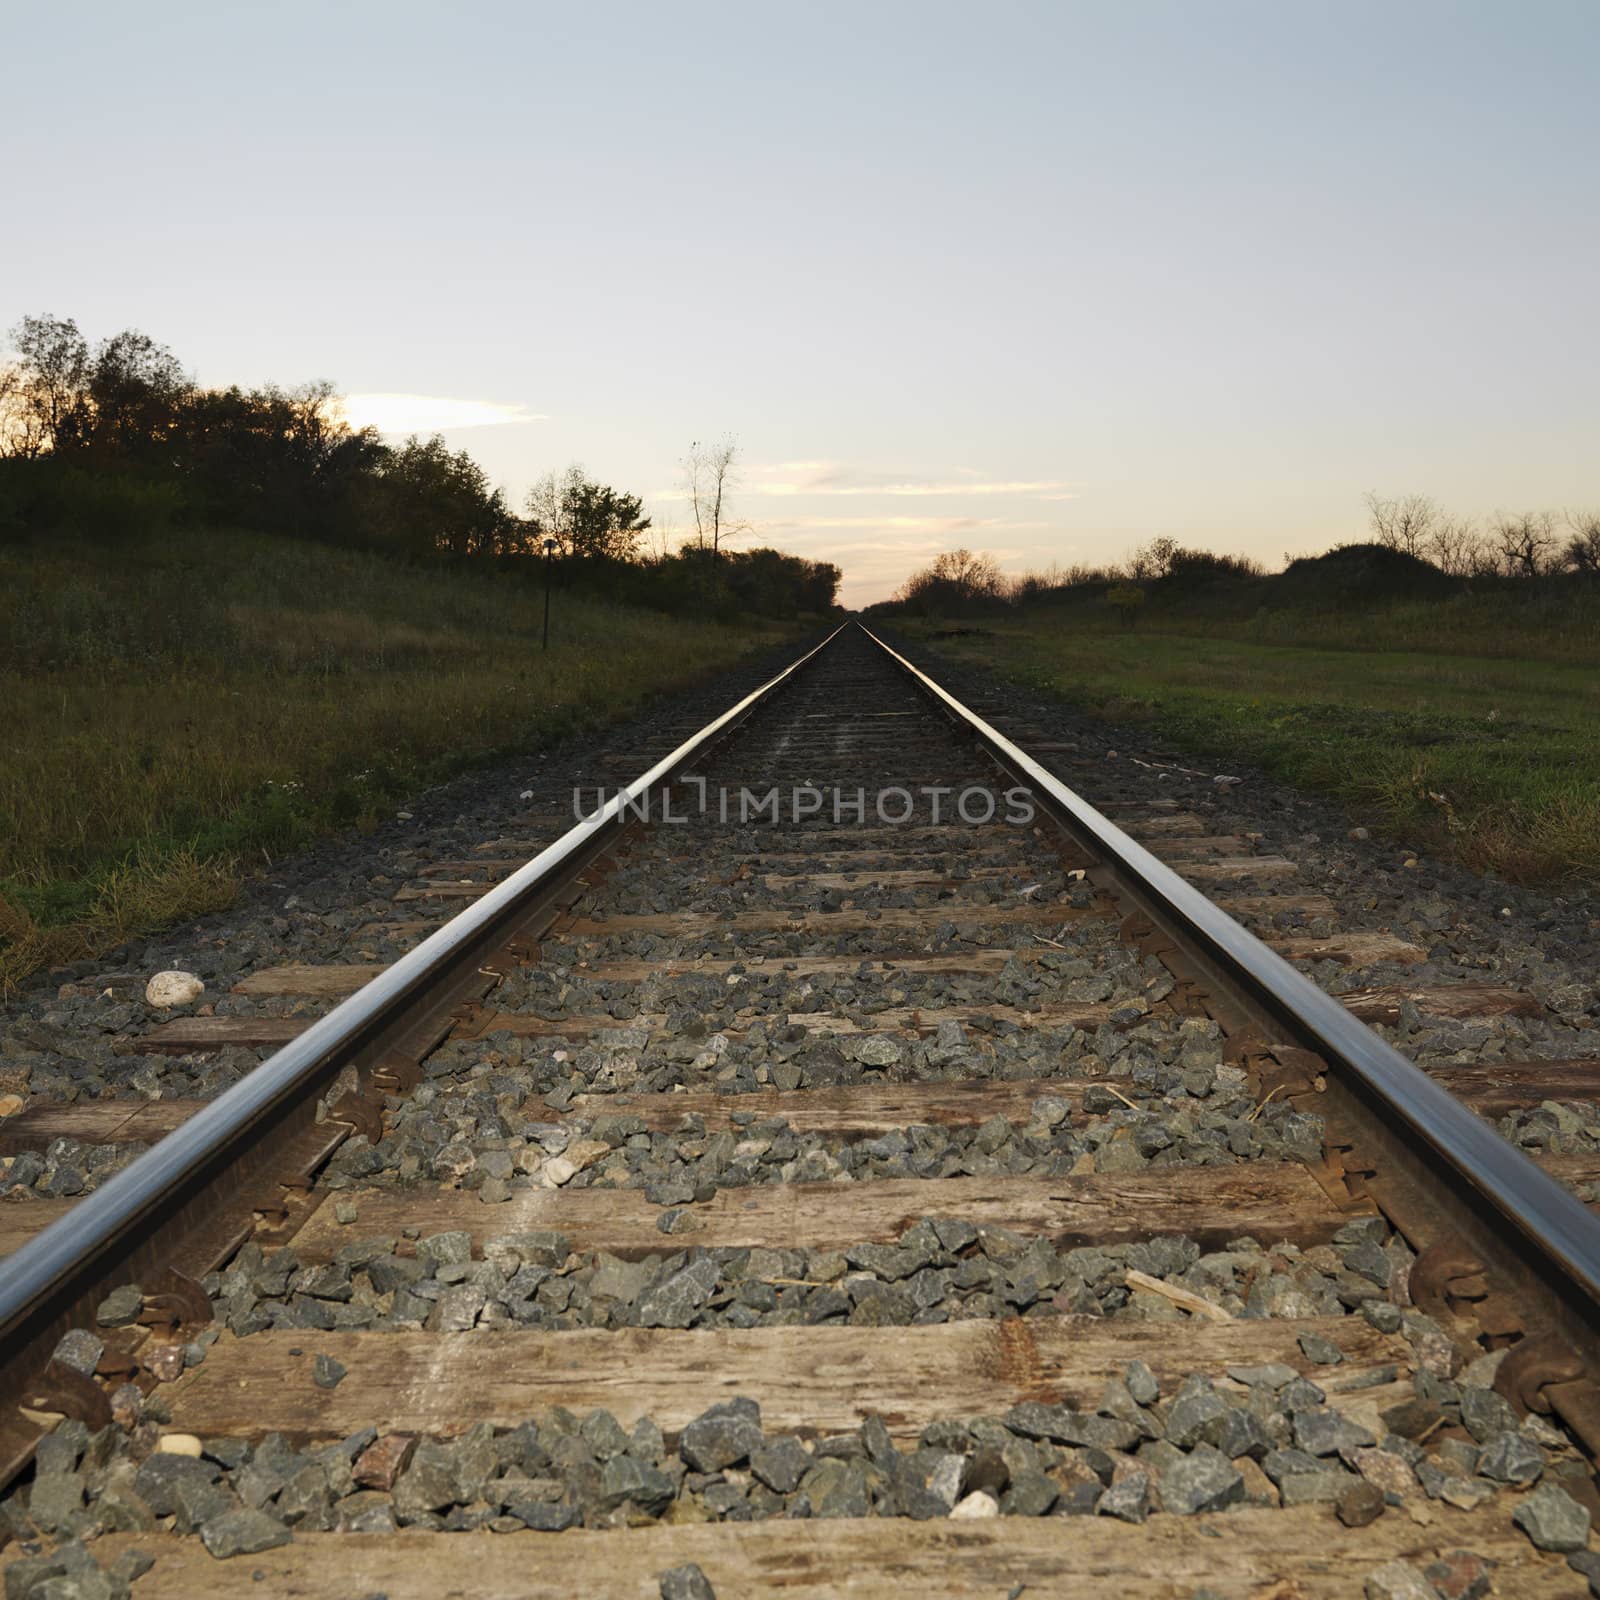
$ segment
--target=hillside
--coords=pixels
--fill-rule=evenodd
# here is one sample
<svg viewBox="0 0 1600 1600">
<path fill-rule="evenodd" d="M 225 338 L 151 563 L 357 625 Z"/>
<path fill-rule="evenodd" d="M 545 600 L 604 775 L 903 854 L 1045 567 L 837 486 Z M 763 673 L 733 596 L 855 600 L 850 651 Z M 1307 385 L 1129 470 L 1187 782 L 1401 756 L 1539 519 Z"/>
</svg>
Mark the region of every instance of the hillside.
<svg viewBox="0 0 1600 1600">
<path fill-rule="evenodd" d="M 114 945 L 129 933 L 228 903 L 241 874 L 330 830 L 370 825 L 430 781 L 610 719 L 784 634 L 780 624 L 723 624 L 662 615 L 559 589 L 553 597 L 550 653 L 541 652 L 542 590 L 512 577 L 268 536 L 210 529 L 87 545 L 68 541 L 0 546 L 0 692 L 8 709 L 0 739 L 0 984 L 45 964 Z"/>
</svg>

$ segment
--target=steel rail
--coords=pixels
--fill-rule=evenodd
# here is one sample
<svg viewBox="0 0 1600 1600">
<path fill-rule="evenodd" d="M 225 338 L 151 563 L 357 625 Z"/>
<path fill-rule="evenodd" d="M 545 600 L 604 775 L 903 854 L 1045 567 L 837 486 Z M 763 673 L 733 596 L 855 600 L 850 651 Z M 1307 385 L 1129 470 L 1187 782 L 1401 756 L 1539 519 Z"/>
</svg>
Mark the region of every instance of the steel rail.
<svg viewBox="0 0 1600 1600">
<path fill-rule="evenodd" d="M 590 815 L 343 1002 L 0 1263 L 0 1360 L 17 1354 L 17 1330 L 25 1323 L 37 1324 L 86 1272 L 115 1254 L 173 1197 L 278 1108 L 302 1098 L 330 1076 L 330 1063 L 347 1058 L 471 951 L 516 915 L 518 909 L 562 884 L 627 824 L 626 813 L 660 783 L 673 777 L 824 650 L 847 625 L 843 625 L 713 720 Z"/>
<path fill-rule="evenodd" d="M 1591 1318 L 1600 1308 L 1600 1223 L 1579 1200 L 1462 1103 L 1172 869 L 1111 822 L 1025 752 L 863 624 L 858 624 L 919 686 L 1036 792 L 1093 850 L 1121 869 L 1229 974 L 1332 1065 L 1350 1075 L 1387 1116 L 1400 1123 L 1445 1163 L 1451 1175 L 1478 1195 L 1567 1281 L 1583 1290 Z"/>
</svg>

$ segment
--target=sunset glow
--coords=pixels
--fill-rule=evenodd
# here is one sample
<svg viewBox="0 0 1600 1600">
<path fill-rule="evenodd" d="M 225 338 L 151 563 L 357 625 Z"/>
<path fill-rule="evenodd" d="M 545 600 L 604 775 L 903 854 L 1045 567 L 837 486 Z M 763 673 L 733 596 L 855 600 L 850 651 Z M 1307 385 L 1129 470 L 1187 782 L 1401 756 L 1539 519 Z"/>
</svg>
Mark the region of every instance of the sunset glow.
<svg viewBox="0 0 1600 1600">
<path fill-rule="evenodd" d="M 407 393 L 358 393 L 343 397 L 344 417 L 353 428 L 371 427 L 386 435 L 426 434 L 451 430 L 543 421 L 547 418 L 520 405 Z"/>
</svg>

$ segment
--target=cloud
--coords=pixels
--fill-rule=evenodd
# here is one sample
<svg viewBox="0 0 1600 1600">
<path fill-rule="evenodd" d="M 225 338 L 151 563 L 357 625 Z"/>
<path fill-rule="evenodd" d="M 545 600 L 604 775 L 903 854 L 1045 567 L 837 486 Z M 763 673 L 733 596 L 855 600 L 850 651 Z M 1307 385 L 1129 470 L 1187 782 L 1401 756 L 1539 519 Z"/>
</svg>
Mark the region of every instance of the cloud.
<svg viewBox="0 0 1600 1600">
<path fill-rule="evenodd" d="M 439 432 L 463 428 L 546 421 L 544 414 L 530 412 L 522 405 L 448 397 L 400 393 L 367 393 L 344 396 L 344 415 L 353 428 L 371 427 L 386 435 Z"/>
<path fill-rule="evenodd" d="M 902 475 L 868 474 L 829 468 L 818 471 L 771 478 L 755 478 L 748 486 L 748 492 L 761 496 L 780 497 L 807 495 L 849 497 L 1045 496 L 1060 499 L 1072 498 L 1072 484 L 1062 480 L 994 480 L 971 474 L 949 479 L 917 479 Z"/>
<path fill-rule="evenodd" d="M 1060 501 L 1074 499 L 1078 484 L 1067 480 L 1009 480 L 988 478 L 975 469 L 957 468 L 951 477 L 922 479 L 906 473 L 860 469 L 825 460 L 753 464 L 747 468 L 737 492 L 757 497 L 777 498 L 812 496 L 913 498 L 918 497 L 981 497 L 1024 496 Z M 681 488 L 657 491 L 658 500 L 682 500 L 688 497 Z"/>
<path fill-rule="evenodd" d="M 754 525 L 762 531 L 792 531 L 854 529 L 921 531 L 947 534 L 1003 528 L 1045 527 L 1042 523 L 1018 522 L 998 517 L 886 515 L 882 516 L 802 516 L 784 519 L 760 519 Z"/>
<path fill-rule="evenodd" d="M 822 485 L 793 482 L 758 483 L 751 486 L 751 493 L 772 496 L 806 495 L 915 497 L 1028 495 L 1065 499 L 1075 497 L 1065 492 L 1067 484 L 1057 481 L 996 481 L 978 482 L 903 481 L 879 484 L 848 484 Z"/>
</svg>

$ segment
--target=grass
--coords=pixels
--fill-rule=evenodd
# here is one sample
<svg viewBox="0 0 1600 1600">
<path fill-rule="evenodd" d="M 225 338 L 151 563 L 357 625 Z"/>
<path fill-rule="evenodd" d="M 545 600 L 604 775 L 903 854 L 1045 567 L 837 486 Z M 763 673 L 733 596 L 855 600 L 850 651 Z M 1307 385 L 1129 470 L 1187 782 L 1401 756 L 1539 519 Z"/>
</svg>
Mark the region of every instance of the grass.
<svg viewBox="0 0 1600 1600">
<path fill-rule="evenodd" d="M 146 544 L 0 551 L 0 952 L 0 986 L 9 986 L 44 965 L 104 952 L 137 933 L 230 903 L 244 875 L 332 830 L 370 827 L 429 782 L 628 714 L 654 693 L 692 681 L 783 635 L 779 625 L 728 626 L 624 608 L 568 593 L 554 595 L 551 651 L 541 653 L 542 594 L 489 575 L 415 569 L 379 557 L 278 538 L 186 532 Z"/>
<path fill-rule="evenodd" d="M 1338 798 L 1356 821 L 1405 843 L 1520 882 L 1600 881 L 1600 633 L 1540 635 L 1518 617 L 1515 627 L 1461 626 L 1462 606 L 1449 602 L 1363 616 L 1273 614 L 1272 627 L 1224 622 L 1211 632 L 1192 620 L 1170 632 L 1148 617 L 1128 631 L 1084 608 L 1046 610 L 981 626 L 981 632 L 958 634 L 928 624 L 906 626 L 950 655 L 988 665 L 1107 719 L 1147 723 L 1175 745 L 1223 765 L 1251 763 L 1296 786 Z M 1392 642 L 1412 636 L 1427 649 L 1395 649 Z"/>
<path fill-rule="evenodd" d="M 1192 629 L 1198 636 L 1288 647 L 1456 655 L 1468 647 L 1469 659 L 1559 663 L 1594 668 L 1600 657 L 1600 585 L 1571 585 L 1457 594 L 1442 600 L 1395 603 L 1377 609 L 1312 611 L 1262 607 L 1251 616 L 1231 623 L 1196 621 Z"/>
</svg>

